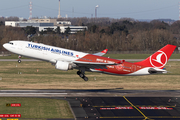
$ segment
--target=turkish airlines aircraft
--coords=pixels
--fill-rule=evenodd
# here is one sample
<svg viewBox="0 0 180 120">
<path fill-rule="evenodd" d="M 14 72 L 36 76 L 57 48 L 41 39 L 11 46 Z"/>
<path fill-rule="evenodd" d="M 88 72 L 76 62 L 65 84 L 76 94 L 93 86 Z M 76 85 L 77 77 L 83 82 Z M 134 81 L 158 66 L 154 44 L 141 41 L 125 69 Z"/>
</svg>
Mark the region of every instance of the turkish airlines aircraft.
<svg viewBox="0 0 180 120">
<path fill-rule="evenodd" d="M 92 54 L 85 53 L 72 50 L 56 47 L 43 44 L 26 41 L 19 41 L 15 40 L 17 41 L 11 41 L 8 43 L 6 43 L 2 46 L 5 48 L 9 51 L 14 53 L 20 55 L 28 57 L 45 61 L 52 63 L 52 65 L 55 65 L 55 68 L 59 70 L 65 70 L 65 71 L 74 69 L 78 69 L 77 74 L 86 81 L 88 81 L 88 79 L 85 75 L 85 71 L 97 72 L 109 74 L 114 75 L 122 75 L 126 76 L 141 75 L 146 75 L 160 73 L 167 73 L 167 71 L 163 69 L 168 60 L 175 49 L 177 47 L 169 44 L 164 47 L 146 59 L 140 62 L 133 63 L 127 62 L 124 60 L 119 60 L 105 57 L 101 57 L 107 52 L 107 49 L 103 50 L 103 51 L 98 53 Z M 18 62 L 20 63 L 21 61 L 19 58 Z"/>
</svg>

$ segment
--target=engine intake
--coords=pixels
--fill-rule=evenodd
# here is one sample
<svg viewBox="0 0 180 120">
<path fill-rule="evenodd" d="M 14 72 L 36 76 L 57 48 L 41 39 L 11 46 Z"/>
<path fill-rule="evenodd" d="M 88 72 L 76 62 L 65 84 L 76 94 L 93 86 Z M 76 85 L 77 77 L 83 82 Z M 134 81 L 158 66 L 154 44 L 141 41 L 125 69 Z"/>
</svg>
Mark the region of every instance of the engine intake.
<svg viewBox="0 0 180 120">
<path fill-rule="evenodd" d="M 61 61 L 57 61 L 55 65 L 55 67 L 56 69 L 66 71 L 74 69 L 73 68 L 73 66 L 68 62 Z"/>
</svg>

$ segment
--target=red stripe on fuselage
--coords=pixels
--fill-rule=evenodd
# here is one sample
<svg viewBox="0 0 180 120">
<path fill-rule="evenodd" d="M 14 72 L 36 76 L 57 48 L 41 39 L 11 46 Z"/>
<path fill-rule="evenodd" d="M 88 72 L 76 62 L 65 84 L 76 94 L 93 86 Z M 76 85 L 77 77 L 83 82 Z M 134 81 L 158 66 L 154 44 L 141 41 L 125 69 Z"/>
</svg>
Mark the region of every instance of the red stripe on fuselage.
<svg viewBox="0 0 180 120">
<path fill-rule="evenodd" d="M 107 69 L 94 69 L 96 70 L 108 73 L 117 74 L 122 75 L 120 74 L 124 75 L 132 73 L 141 69 L 145 67 L 143 66 L 141 66 L 133 63 L 127 62 L 123 62 L 120 60 L 110 58 L 99 56 L 94 55 L 90 54 L 89 54 L 75 61 L 89 62 L 104 63 L 120 63 L 122 64 L 114 65 L 109 65 L 108 64 Z"/>
</svg>

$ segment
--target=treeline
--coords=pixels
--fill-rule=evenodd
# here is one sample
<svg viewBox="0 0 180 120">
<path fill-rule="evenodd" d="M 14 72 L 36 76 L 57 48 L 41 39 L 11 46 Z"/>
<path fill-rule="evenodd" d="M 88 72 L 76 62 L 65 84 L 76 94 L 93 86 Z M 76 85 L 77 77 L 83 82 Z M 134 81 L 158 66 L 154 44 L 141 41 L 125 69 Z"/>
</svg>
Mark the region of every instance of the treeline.
<svg viewBox="0 0 180 120">
<path fill-rule="evenodd" d="M 38 32 L 35 28 L 31 27 L 23 28 L 18 28 L 6 27 L 2 24 L 0 24 L 0 38 L 1 50 L 5 50 L 2 48 L 2 44 L 11 40 L 26 40 L 30 39 L 30 40 L 46 44 L 75 50 L 84 51 L 100 51 L 107 48 L 110 51 L 140 51 L 157 50 L 166 45 L 167 44 L 172 44 L 178 46 L 180 45 L 180 21 L 177 21 L 170 25 L 162 21 L 154 20 L 150 22 L 140 22 L 133 19 L 127 18 L 120 19 L 102 18 L 69 18 L 73 25 L 83 25 L 88 26 L 88 30 L 76 33 L 76 34 L 61 33 L 57 28 L 56 32 L 49 30 L 46 32 Z M 28 35 L 32 35 L 33 37 L 27 38 Z M 59 19 L 62 20 L 68 20 L 66 19 Z"/>
</svg>

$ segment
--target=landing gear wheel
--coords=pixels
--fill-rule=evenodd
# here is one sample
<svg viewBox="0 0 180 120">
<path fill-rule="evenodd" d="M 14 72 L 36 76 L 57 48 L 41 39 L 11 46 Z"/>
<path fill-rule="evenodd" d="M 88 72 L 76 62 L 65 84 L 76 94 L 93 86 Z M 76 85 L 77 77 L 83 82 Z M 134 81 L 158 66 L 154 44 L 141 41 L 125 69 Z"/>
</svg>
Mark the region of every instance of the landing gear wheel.
<svg viewBox="0 0 180 120">
<path fill-rule="evenodd" d="M 83 71 L 83 74 L 81 71 L 77 71 L 77 75 L 79 75 L 82 79 L 83 77 L 84 81 L 88 81 L 88 77 L 85 76 Z"/>
<path fill-rule="evenodd" d="M 88 81 L 88 77 L 85 76 L 83 79 L 85 80 L 83 81 Z"/>
<path fill-rule="evenodd" d="M 82 79 L 84 76 L 81 72 L 79 75 Z"/>
<path fill-rule="evenodd" d="M 79 75 L 82 79 L 84 77 L 84 73 L 83 75 L 80 71 L 77 71 L 77 75 Z"/>
<path fill-rule="evenodd" d="M 21 60 L 19 58 L 18 63 L 21 63 Z"/>
<path fill-rule="evenodd" d="M 79 71 L 77 71 L 77 75 L 80 75 L 82 73 Z"/>
</svg>

